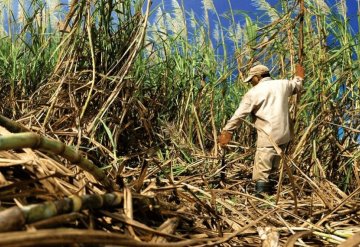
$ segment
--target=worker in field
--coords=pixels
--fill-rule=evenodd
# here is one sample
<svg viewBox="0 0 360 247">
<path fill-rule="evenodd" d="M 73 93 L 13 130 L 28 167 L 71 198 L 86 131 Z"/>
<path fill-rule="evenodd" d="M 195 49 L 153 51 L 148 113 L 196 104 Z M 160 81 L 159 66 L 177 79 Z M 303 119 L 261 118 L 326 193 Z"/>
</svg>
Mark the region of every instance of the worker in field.
<svg viewBox="0 0 360 247">
<path fill-rule="evenodd" d="M 272 176 L 277 173 L 280 161 L 280 157 L 277 153 L 270 139 L 277 144 L 280 148 L 284 149 L 286 145 L 291 139 L 290 130 L 289 116 L 288 97 L 302 90 L 302 84 L 305 73 L 303 67 L 297 63 L 295 77 L 290 80 L 273 80 L 270 76 L 269 69 L 263 65 L 257 65 L 251 68 L 245 81 L 251 83 L 253 87 L 245 94 L 238 108 L 230 120 L 228 120 L 219 137 L 217 142 L 224 149 L 232 137 L 233 132 L 247 115 L 252 114 L 255 118 L 255 126 L 257 130 L 257 147 L 255 155 L 253 171 L 252 177 L 255 183 L 255 195 L 261 198 L 263 193 L 269 194 L 273 193 L 275 181 L 270 180 Z"/>
</svg>

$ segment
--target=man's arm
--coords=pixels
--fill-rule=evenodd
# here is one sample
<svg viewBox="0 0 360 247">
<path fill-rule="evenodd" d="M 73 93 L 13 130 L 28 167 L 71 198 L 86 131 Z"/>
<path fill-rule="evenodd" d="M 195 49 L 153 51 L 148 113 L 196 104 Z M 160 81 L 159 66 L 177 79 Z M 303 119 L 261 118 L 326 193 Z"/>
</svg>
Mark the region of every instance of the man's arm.
<svg viewBox="0 0 360 247">
<path fill-rule="evenodd" d="M 248 115 L 253 109 L 253 105 L 251 101 L 251 96 L 250 98 L 249 94 L 245 94 L 245 95 L 240 104 L 238 108 L 230 119 L 231 120 L 228 120 L 223 130 L 230 131 L 230 132 L 236 129 L 240 124 L 242 119 Z"/>
<path fill-rule="evenodd" d="M 236 129 L 240 124 L 242 119 L 248 115 L 252 110 L 253 107 L 251 102 L 251 98 L 249 93 L 245 94 L 238 108 L 235 112 L 234 114 L 224 127 L 219 137 L 218 138 L 218 142 L 223 149 L 228 143 L 231 139 L 232 135 L 232 131 Z"/>
</svg>

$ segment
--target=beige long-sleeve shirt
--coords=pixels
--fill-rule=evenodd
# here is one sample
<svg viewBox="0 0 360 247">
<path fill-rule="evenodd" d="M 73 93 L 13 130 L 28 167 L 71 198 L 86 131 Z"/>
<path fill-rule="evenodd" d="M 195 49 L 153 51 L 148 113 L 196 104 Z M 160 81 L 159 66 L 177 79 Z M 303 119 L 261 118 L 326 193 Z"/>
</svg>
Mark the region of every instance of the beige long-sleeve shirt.
<svg viewBox="0 0 360 247">
<path fill-rule="evenodd" d="M 290 131 L 289 114 L 288 97 L 302 90 L 302 84 L 303 78 L 296 76 L 290 80 L 272 80 L 270 77 L 264 78 L 255 86 L 248 91 L 244 96 L 238 108 L 233 115 L 224 128 L 224 130 L 231 131 L 235 130 L 240 124 L 242 119 L 246 117 L 248 114 L 253 113 L 256 118 L 255 123 L 257 130 L 258 139 L 257 140 L 257 146 L 262 147 L 273 146 L 268 138 L 268 134 L 276 144 L 280 145 L 289 142 L 291 138 Z"/>
</svg>

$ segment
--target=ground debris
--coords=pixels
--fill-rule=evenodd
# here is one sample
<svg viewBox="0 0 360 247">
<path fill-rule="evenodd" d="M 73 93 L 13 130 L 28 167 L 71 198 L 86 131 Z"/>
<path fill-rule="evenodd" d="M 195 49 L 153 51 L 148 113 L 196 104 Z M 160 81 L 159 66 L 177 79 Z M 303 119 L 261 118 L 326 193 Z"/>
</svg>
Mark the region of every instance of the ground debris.
<svg viewBox="0 0 360 247">
<path fill-rule="evenodd" d="M 119 183 L 111 193 L 96 178 L 83 169 L 53 155 L 26 148 L 0 151 L 0 171 L 1 175 L 0 196 L 1 203 L 0 224 L 0 246 L 33 246 L 39 243 L 56 246 L 76 243 L 81 246 L 86 246 L 90 242 L 98 246 L 259 246 L 326 245 L 340 244 L 346 241 L 357 241 L 360 210 L 358 196 L 359 188 L 348 195 L 325 179 L 308 182 L 299 175 L 295 175 L 297 191 L 297 210 L 294 210 L 294 204 L 292 188 L 285 180 L 279 194 L 260 199 L 253 196 L 253 184 L 249 178 L 250 173 L 245 166 L 236 162 L 229 162 L 226 179 L 220 180 L 221 170 L 214 159 L 201 157 L 192 164 L 183 164 L 187 167 L 198 166 L 194 171 L 175 175 L 167 174 L 165 168 L 173 161 L 161 161 L 146 154 L 147 158 L 138 166 L 124 166 L 121 171 L 121 179 L 113 179 L 112 183 Z M 321 196 L 313 192 L 312 183 L 324 191 Z M 2 133 L 9 134 L 6 129 L 1 128 Z M 109 174 L 115 172 L 111 166 Z"/>
<path fill-rule="evenodd" d="M 142 168 L 128 170 L 131 177 L 140 177 L 142 181 L 128 183 L 123 189 L 109 193 L 101 186 L 84 175 L 85 172 L 32 150 L 2 151 L 0 155 L 0 171 L 3 175 L 0 197 L 3 209 L 0 213 L 0 230 L 4 232 L 0 238 L 0 246 L 31 246 L 41 242 L 50 245 L 64 245 L 76 242 L 81 245 L 87 245 L 88 237 L 94 239 L 92 243 L 100 245 L 155 246 L 239 246 L 282 246 L 286 241 L 286 246 L 292 246 L 297 242 L 310 245 L 324 245 L 339 244 L 359 232 L 360 228 L 356 227 L 359 215 L 358 200 L 354 199 L 355 192 L 351 195 L 336 192 L 336 186 L 329 182 L 325 185 L 335 193 L 328 193 L 328 200 L 332 204 L 325 204 L 320 197 L 303 192 L 298 199 L 298 213 L 294 213 L 294 203 L 291 197 L 291 187 L 284 186 L 279 202 L 275 205 L 273 196 L 263 199 L 255 198 L 250 192 L 251 182 L 243 178 L 238 178 L 234 175 L 226 181 L 225 187 L 211 185 L 205 177 L 200 175 L 180 176 L 171 179 L 146 176 L 147 172 Z M 125 168 L 124 179 L 129 178 Z M 56 238 L 47 238 L 48 235 L 57 236 Z M 297 184 L 303 188 L 307 184 Z"/>
</svg>

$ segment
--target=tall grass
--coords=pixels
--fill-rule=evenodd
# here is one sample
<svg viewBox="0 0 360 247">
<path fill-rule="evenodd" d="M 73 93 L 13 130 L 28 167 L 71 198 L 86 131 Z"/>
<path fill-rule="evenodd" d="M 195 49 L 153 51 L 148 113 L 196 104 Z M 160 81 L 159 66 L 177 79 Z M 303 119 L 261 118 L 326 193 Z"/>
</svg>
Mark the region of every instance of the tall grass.
<svg viewBox="0 0 360 247">
<path fill-rule="evenodd" d="M 55 49 L 59 42 L 59 35 L 56 33 L 50 33 L 51 29 L 48 28 L 49 13 L 44 16 L 45 10 L 45 5 L 40 1 L 31 1 L 30 3 L 25 1 L 19 1 L 16 14 L 12 9 L 14 5 L 13 1 L 8 1 L 3 7 L 0 16 L 0 20 L 4 20 L 0 24 L 0 32 L 1 36 L 0 41 L 0 71 L 1 83 L 0 88 L 1 96 L 5 98 L 8 94 L 8 101 L 4 101 L 3 111 L 19 116 L 24 109 L 21 107 L 15 109 L 16 99 L 26 99 L 40 86 L 45 83 L 45 79 L 52 73 L 57 58 Z"/>
<path fill-rule="evenodd" d="M 296 118 L 296 136 L 289 151 L 296 163 L 316 179 L 327 178 L 337 182 L 345 190 L 358 185 L 357 173 L 359 154 L 359 88 L 357 58 L 358 37 L 351 30 L 341 2 L 338 8 L 329 9 L 324 1 L 307 2 L 306 9 L 304 33 L 305 39 L 305 59 L 304 64 L 307 74 L 305 88 Z M 171 107 L 159 112 L 162 117 L 171 120 L 185 140 L 196 145 L 202 152 L 206 153 L 211 150 L 215 142 L 215 134 L 236 108 L 242 95 L 247 91 L 246 85 L 241 84 L 232 76 L 234 67 L 228 67 L 216 57 L 218 47 L 209 45 L 212 41 L 211 32 L 200 30 L 209 26 L 207 12 L 205 11 L 205 23 L 197 22 L 190 31 L 189 40 L 176 39 L 170 34 L 166 41 L 159 44 L 153 41 L 154 53 L 161 52 L 163 47 L 176 47 L 166 53 L 166 57 L 157 56 L 159 66 L 143 67 L 146 77 L 157 85 L 156 93 L 161 86 L 162 106 L 171 101 Z M 271 22 L 255 22 L 248 16 L 244 15 L 245 24 L 242 29 L 243 36 L 238 43 L 237 60 L 240 80 L 249 67 L 256 62 L 261 62 L 270 66 L 274 77 L 285 77 L 290 78 L 293 74 L 294 65 L 297 61 L 298 48 L 299 26 L 297 17 L 298 9 L 294 2 L 280 1 L 278 5 L 272 7 L 265 1 L 256 1 L 257 6 L 266 18 L 260 20 L 271 20 Z M 240 146 L 254 145 L 250 128 L 240 128 L 237 140 Z M 225 28 L 219 23 L 214 30 L 215 41 L 220 41 L 219 29 L 227 35 L 227 39 L 234 40 L 233 28 Z M 191 55 L 175 48 L 184 46 L 185 41 Z M 214 8 L 208 1 L 203 1 L 205 10 Z M 199 37 L 205 42 L 198 43 Z M 190 55 L 193 61 L 186 60 Z M 193 22 L 194 16 L 188 16 Z M 222 42 L 223 46 L 229 42 Z"/>
<path fill-rule="evenodd" d="M 11 106 L 17 116 L 27 117 L 50 134 L 64 139 L 82 149 L 86 149 L 101 162 L 114 164 L 121 169 L 126 165 L 133 165 L 138 161 L 134 157 L 146 158 L 156 153 L 159 159 L 175 159 L 193 162 L 198 154 L 215 157 L 217 153 L 216 137 L 220 129 L 236 108 L 249 86 L 241 82 L 252 64 L 259 62 L 269 65 L 274 78 L 292 77 L 294 65 L 298 59 L 299 31 L 297 1 L 281 1 L 275 6 L 271 6 L 265 1 L 256 1 L 260 18 L 255 21 L 245 14 L 231 8 L 227 14 L 230 21 L 229 27 L 225 27 L 222 18 L 210 0 L 203 1 L 204 15 L 198 19 L 193 12 L 185 12 L 182 2 L 172 0 L 172 10 L 161 4 L 151 18 L 143 1 L 110 1 L 100 0 L 90 4 L 86 1 L 73 1 L 63 21 L 64 29 L 51 32 L 52 18 L 37 18 L 47 7 L 40 1 L 34 3 L 31 14 L 26 12 L 22 31 L 14 34 L 7 33 L 0 41 L 0 66 L 3 97 L 15 97 L 17 103 Z M 289 149 L 289 154 L 298 166 L 316 179 L 326 178 L 337 182 L 345 191 L 360 184 L 357 174 L 359 163 L 359 63 L 359 36 L 351 30 L 341 7 L 330 9 L 324 1 L 307 1 L 304 24 L 305 54 L 304 64 L 306 71 L 305 89 L 296 112 L 296 136 Z M 244 123 L 235 136 L 237 150 L 253 150 L 255 143 L 254 130 Z M 227 56 L 226 51 L 235 49 L 235 57 Z M 229 157 L 236 159 L 241 156 L 234 151 Z M 17 25 L 17 18 L 13 16 L 12 25 Z M 0 110 L 9 114 L 8 108 L 4 107 Z M 210 15 L 215 17 L 215 24 L 210 21 Z"/>
</svg>

